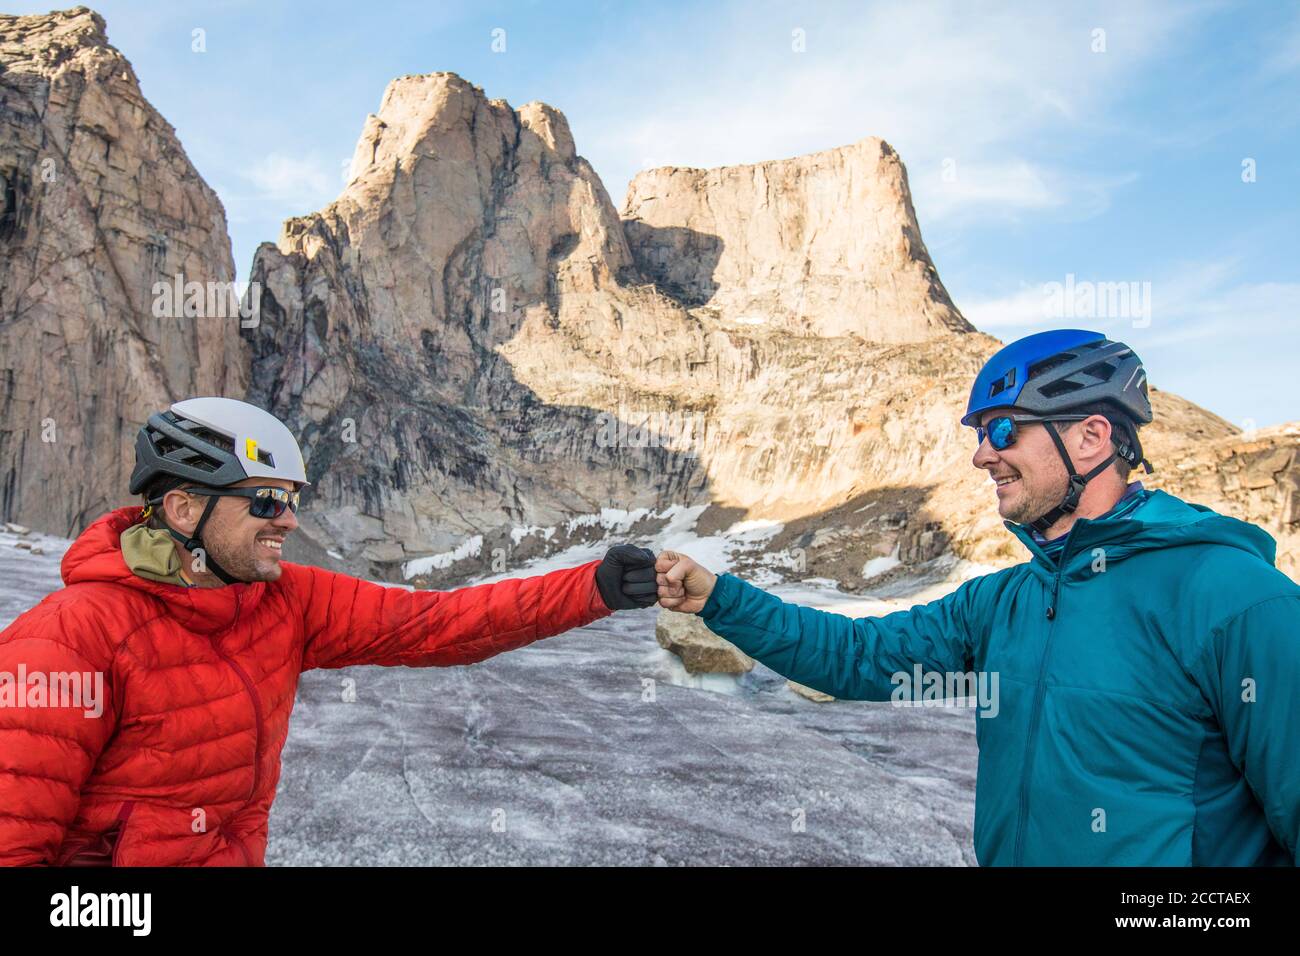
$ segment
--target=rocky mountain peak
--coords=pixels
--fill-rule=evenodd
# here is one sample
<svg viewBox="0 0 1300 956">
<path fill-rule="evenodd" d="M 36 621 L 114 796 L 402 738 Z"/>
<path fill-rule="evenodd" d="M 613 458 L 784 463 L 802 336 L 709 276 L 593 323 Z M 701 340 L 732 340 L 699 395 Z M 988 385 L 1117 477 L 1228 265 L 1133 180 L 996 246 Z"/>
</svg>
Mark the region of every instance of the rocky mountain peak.
<svg viewBox="0 0 1300 956">
<path fill-rule="evenodd" d="M 794 333 L 828 336 L 855 335 L 872 342 L 914 342 L 973 330 L 952 303 L 922 242 L 904 167 L 896 152 L 881 138 L 869 137 L 851 145 L 785 160 L 710 169 L 667 167 L 641 172 L 631 183 L 622 212 L 636 264 L 642 272 L 689 304 L 713 308 Z"/>
</svg>

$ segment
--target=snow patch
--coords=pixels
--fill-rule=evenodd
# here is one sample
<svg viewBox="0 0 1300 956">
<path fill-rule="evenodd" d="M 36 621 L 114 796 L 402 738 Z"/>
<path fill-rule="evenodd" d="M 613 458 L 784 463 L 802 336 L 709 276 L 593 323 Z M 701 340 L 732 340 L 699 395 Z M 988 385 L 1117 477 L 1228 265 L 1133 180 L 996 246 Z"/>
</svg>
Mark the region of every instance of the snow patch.
<svg viewBox="0 0 1300 956">
<path fill-rule="evenodd" d="M 579 544 L 547 556 L 533 559 L 515 568 L 499 573 L 474 577 L 466 582 L 465 586 L 497 582 L 509 579 L 527 577 L 575 567 L 603 557 L 608 547 L 607 543 L 598 542 L 586 544 Z"/>
<path fill-rule="evenodd" d="M 738 538 L 745 541 L 759 542 L 774 537 L 784 529 L 784 523 L 769 519 L 753 519 L 734 523 L 724 533 L 725 535 Z"/>
<path fill-rule="evenodd" d="M 625 533 L 636 523 L 646 517 L 654 515 L 649 509 L 643 507 L 631 511 L 613 508 L 602 508 L 599 513 L 576 516 L 566 522 L 566 532 L 570 537 L 578 528 L 598 526 L 613 534 Z"/>
<path fill-rule="evenodd" d="M 483 540 L 482 535 L 475 535 L 451 551 L 419 558 L 406 562 L 402 566 L 403 577 L 407 580 L 435 569 L 442 570 L 450 567 L 453 563 L 473 557 L 478 557 L 482 550 Z"/>
<path fill-rule="evenodd" d="M 512 527 L 511 534 L 512 545 L 518 546 L 525 537 L 530 537 L 540 535 L 544 541 L 549 541 L 553 537 L 557 529 L 553 526 L 544 528 L 539 526 Z"/>
<path fill-rule="evenodd" d="M 866 580 L 879 576 L 903 564 L 899 557 L 899 547 L 896 543 L 891 555 L 885 556 L 879 556 L 866 562 L 861 571 L 861 577 Z"/>
</svg>

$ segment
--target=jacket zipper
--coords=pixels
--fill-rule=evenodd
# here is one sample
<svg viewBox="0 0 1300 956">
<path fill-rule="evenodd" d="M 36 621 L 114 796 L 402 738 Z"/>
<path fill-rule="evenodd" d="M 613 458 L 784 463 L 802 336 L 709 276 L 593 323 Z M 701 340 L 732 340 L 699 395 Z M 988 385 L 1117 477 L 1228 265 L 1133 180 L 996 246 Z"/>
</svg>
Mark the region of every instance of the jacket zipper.
<svg viewBox="0 0 1300 956">
<path fill-rule="evenodd" d="M 1050 625 L 1043 652 L 1026 748 L 1019 807 L 1020 813 L 1017 829 L 1014 852 L 1014 865 L 1022 866 L 1024 836 L 1027 826 L 1029 790 L 1034 760 L 1034 747 L 1046 690 L 1045 677 L 1054 634 L 1056 621 L 1059 617 L 1061 578 L 1069 557 L 1073 534 L 1073 527 L 1068 535 L 1057 565 L 1051 600 L 1046 613 Z"/>
<path fill-rule="evenodd" d="M 125 801 L 120 809 L 115 821 L 117 834 L 110 861 L 111 866 L 117 868 L 122 840 L 128 819 L 134 809 L 135 801 Z"/>
<path fill-rule="evenodd" d="M 250 805 L 256 798 L 260 781 L 262 757 L 263 723 L 263 716 L 260 698 L 252 681 L 235 660 L 221 651 L 217 644 L 216 636 L 212 636 L 210 640 L 214 651 L 236 674 L 243 683 L 250 696 L 254 708 L 255 724 L 255 761 L 253 782 L 249 796 L 241 810 Z M 236 593 L 236 619 L 239 612 L 239 595 Z"/>
</svg>

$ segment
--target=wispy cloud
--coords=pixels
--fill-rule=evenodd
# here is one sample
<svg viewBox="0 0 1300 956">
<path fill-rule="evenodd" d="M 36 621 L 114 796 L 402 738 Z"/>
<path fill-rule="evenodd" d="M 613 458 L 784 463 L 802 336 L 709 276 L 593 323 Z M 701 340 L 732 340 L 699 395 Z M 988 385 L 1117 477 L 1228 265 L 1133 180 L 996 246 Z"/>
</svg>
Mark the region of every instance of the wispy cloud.
<svg viewBox="0 0 1300 956">
<path fill-rule="evenodd" d="M 1094 329 L 1133 346 L 1142 355 L 1152 381 L 1238 423 L 1272 424 L 1300 417 L 1296 390 L 1286 387 L 1294 378 L 1294 350 L 1283 346 L 1296 336 L 1295 316 L 1300 303 L 1300 281 L 1258 281 L 1242 278 L 1248 264 L 1244 257 L 1230 256 L 1215 260 L 1184 263 L 1172 271 L 1147 279 L 1131 276 L 1077 276 L 1072 281 L 1077 290 L 1091 283 L 1094 294 L 1102 283 L 1126 283 L 1143 304 L 1146 315 L 1115 315 L 1102 310 L 1063 318 L 1048 284 L 1065 284 L 1066 276 L 1053 276 L 997 298 L 959 303 L 964 314 L 979 328 L 1008 341 L 1036 331 L 1067 326 Z"/>
<path fill-rule="evenodd" d="M 1045 293 L 1041 285 L 1033 286 L 1022 282 L 1020 290 L 1009 295 L 960 304 L 962 313 L 977 328 L 995 335 L 1001 335 L 1003 329 L 1020 330 L 1024 332 L 1012 332 L 1013 338 L 1018 334 L 1028 334 L 1033 326 L 1044 325 L 1050 322 L 1047 312 Z"/>
<path fill-rule="evenodd" d="M 1008 212 L 1043 209 L 1062 206 L 1067 201 L 1064 192 L 1048 181 L 1050 177 L 1044 170 L 1025 160 L 996 163 L 960 164 L 955 158 L 947 157 L 941 163 L 938 169 L 912 167 L 909 174 L 913 193 L 928 200 L 925 205 L 929 218 L 935 220 L 949 217 L 965 209 L 989 207 Z"/>
<path fill-rule="evenodd" d="M 1244 264 L 1239 256 L 1186 264 L 1160 276 L 1076 275 L 1050 276 L 1036 283 L 1020 282 L 1018 290 L 999 297 L 960 303 L 963 314 L 982 330 L 1012 338 L 1035 331 L 1071 323 L 1122 337 L 1139 331 L 1147 346 L 1165 346 L 1187 341 L 1217 337 L 1257 336 L 1260 346 L 1294 332 L 1296 307 L 1300 300 L 1300 283 L 1243 281 L 1239 278 Z M 1072 290 L 1075 306 L 1062 310 L 1062 296 Z M 1118 302 L 1130 305 L 1126 315 L 1108 307 Z"/>
<path fill-rule="evenodd" d="M 1300 301 L 1300 282 L 1242 282 L 1215 289 L 1202 296 L 1180 300 L 1176 296 L 1172 304 L 1157 313 L 1158 322 L 1153 322 L 1153 330 L 1159 330 L 1147 340 L 1150 345 L 1163 346 L 1192 340 L 1220 338 L 1251 342 L 1261 353 L 1280 349 L 1281 343 L 1296 335 L 1295 315 Z"/>
<path fill-rule="evenodd" d="M 1275 36 L 1273 49 L 1261 62 L 1261 72 L 1264 76 L 1269 77 L 1300 71 L 1300 10 L 1297 10 L 1290 23 L 1283 29 L 1279 30 Z"/>
<path fill-rule="evenodd" d="M 912 165 L 909 177 L 918 208 L 923 209 L 928 222 L 955 219 L 967 220 L 977 217 L 986 222 L 990 215 L 1013 220 L 1038 211 L 1055 210 L 1060 219 L 1074 221 L 1090 218 L 1106 211 L 1114 194 L 1121 188 L 1138 180 L 1138 173 L 1102 174 L 1061 170 L 1018 159 L 1001 162 L 960 163 L 954 158 L 944 158 L 937 167 Z"/>
<path fill-rule="evenodd" d="M 1030 149 L 1046 154 L 1103 121 L 1106 106 L 1190 16 L 1176 6 L 1103 4 L 1084 11 L 1047 5 L 987 6 L 948 4 L 823 6 L 810 10 L 745 5 L 724 29 L 703 38 L 686 37 L 676 52 L 649 57 L 620 47 L 622 61 L 641 71 L 638 109 L 633 114 L 593 92 L 583 110 L 590 123 L 582 149 L 602 173 L 616 202 L 632 173 L 649 165 L 709 166 L 759 161 L 823 149 L 879 134 L 897 148 L 911 170 L 939 171 L 945 158 L 955 161 L 960 175 L 943 190 L 920 183 L 917 209 L 925 219 L 998 203 L 1075 218 L 1104 210 L 1111 190 L 1129 180 L 1124 177 L 1086 177 L 1063 159 L 1031 157 Z M 796 52 L 794 30 L 805 30 L 805 52 Z M 1098 29 L 1105 30 L 1105 51 L 1095 52 Z"/>
<path fill-rule="evenodd" d="M 312 153 L 301 156 L 291 156 L 273 151 L 250 166 L 244 176 L 257 192 L 258 198 L 286 204 L 300 205 L 313 210 L 335 198 L 341 189 L 340 175 L 336 168 L 318 154 Z"/>
</svg>

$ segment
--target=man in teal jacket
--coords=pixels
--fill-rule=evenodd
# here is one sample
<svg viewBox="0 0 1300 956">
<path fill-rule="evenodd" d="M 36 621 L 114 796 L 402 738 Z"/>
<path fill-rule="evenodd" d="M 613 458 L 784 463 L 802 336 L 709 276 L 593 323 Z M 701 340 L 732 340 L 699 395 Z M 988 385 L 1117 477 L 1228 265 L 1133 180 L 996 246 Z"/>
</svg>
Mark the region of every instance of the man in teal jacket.
<svg viewBox="0 0 1300 956">
<path fill-rule="evenodd" d="M 953 688 L 953 675 L 994 676 L 999 699 L 975 718 L 979 750 L 974 845 L 982 865 L 1297 865 L 1300 857 L 1300 587 L 1274 568 L 1275 541 L 1257 527 L 1127 481 L 1129 470 L 1143 458 L 1136 430 L 1152 419 L 1144 371 L 1133 351 L 1094 332 L 1061 330 L 1029 336 L 997 352 L 977 378 L 963 423 L 976 428 L 980 444 L 972 463 L 994 479 L 1001 516 L 1033 556 L 1025 563 L 967 581 L 943 599 L 876 618 L 855 619 L 789 604 L 728 574 L 716 576 L 682 554 L 664 551 L 657 565 L 662 606 L 699 614 L 711 629 L 785 677 L 842 699 L 891 700 L 919 669 Z"/>
</svg>

